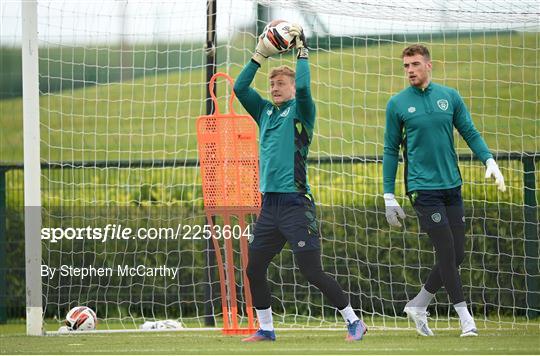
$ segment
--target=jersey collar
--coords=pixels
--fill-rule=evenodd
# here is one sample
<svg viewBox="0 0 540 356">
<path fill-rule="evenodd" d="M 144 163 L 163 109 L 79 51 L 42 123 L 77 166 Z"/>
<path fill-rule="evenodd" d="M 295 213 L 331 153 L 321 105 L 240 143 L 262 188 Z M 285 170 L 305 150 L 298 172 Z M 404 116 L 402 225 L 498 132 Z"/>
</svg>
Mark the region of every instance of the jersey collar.
<svg viewBox="0 0 540 356">
<path fill-rule="evenodd" d="M 294 96 L 293 98 L 286 101 L 280 106 L 274 105 L 279 111 L 281 111 L 290 106 L 295 100 Z"/>
<path fill-rule="evenodd" d="M 417 94 L 424 95 L 430 93 L 433 89 L 433 83 L 430 81 L 427 87 L 423 89 L 418 88 L 414 86 L 411 86 L 412 90 Z"/>
</svg>

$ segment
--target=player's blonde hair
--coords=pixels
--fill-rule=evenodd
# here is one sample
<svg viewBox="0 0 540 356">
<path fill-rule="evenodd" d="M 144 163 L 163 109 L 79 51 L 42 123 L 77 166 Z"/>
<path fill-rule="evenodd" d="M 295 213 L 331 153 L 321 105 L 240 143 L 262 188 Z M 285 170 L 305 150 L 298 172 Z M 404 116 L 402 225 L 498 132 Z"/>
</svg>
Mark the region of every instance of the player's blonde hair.
<svg viewBox="0 0 540 356">
<path fill-rule="evenodd" d="M 276 67 L 271 70 L 269 75 L 269 79 L 271 79 L 279 75 L 284 75 L 290 77 L 291 80 L 294 84 L 295 78 L 295 72 L 293 69 L 286 65 L 281 65 L 283 66 Z"/>
</svg>

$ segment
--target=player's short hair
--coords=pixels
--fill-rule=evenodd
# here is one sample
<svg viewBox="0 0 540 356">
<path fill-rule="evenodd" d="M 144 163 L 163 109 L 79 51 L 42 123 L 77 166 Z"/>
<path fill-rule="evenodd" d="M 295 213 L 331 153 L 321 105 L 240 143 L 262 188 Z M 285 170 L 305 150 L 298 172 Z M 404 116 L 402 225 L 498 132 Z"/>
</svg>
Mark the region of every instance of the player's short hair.
<svg viewBox="0 0 540 356">
<path fill-rule="evenodd" d="M 295 72 L 293 69 L 286 65 L 281 65 L 283 66 L 276 67 L 271 70 L 269 75 L 269 79 L 271 79 L 279 75 L 284 75 L 290 77 L 290 78 L 294 84 L 295 80 Z"/>
<path fill-rule="evenodd" d="M 416 44 L 408 46 L 404 49 L 402 53 L 401 58 L 413 56 L 419 54 L 423 56 L 426 60 L 431 60 L 430 53 L 427 47 L 421 44 Z"/>
</svg>

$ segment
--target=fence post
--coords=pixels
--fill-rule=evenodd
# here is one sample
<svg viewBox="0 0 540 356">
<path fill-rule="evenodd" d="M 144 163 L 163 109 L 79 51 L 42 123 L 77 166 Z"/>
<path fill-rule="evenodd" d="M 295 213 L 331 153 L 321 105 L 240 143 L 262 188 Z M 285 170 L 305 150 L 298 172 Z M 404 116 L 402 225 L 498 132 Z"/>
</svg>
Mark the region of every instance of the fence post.
<svg viewBox="0 0 540 356">
<path fill-rule="evenodd" d="M 538 248 L 539 238 L 537 208 L 535 184 L 535 156 L 523 156 L 524 182 L 524 216 L 525 222 L 524 226 L 525 242 L 525 265 L 527 293 L 527 318 L 535 318 L 539 315 L 538 310 L 540 306 L 539 300 L 540 298 L 539 294 L 540 290 L 538 281 L 540 272 L 538 262 Z"/>
<path fill-rule="evenodd" d="M 0 324 L 5 324 L 7 321 L 7 262 L 6 246 L 7 242 L 6 231 L 6 169 L 0 167 Z"/>
</svg>

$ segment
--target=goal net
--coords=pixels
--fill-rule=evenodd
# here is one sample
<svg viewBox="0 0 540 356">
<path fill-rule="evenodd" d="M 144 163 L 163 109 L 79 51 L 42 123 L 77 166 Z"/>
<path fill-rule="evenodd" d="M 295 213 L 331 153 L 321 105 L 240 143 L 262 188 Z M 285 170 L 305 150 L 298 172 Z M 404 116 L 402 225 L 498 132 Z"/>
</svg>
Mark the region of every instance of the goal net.
<svg viewBox="0 0 540 356">
<path fill-rule="evenodd" d="M 540 195 L 537 166 L 540 148 L 538 61 L 540 57 L 539 5 L 537 1 L 420 1 L 408 7 L 396 1 L 218 1 L 216 12 L 216 68 L 235 78 L 251 57 L 257 34 L 268 20 L 281 18 L 304 25 L 310 48 L 311 87 L 317 110 L 314 139 L 310 149 L 308 177 L 317 204 L 322 238 L 322 260 L 325 271 L 337 279 L 349 296 L 352 305 L 369 326 L 391 328 L 411 327 L 401 310 L 418 291 L 436 260 L 427 236 L 418 232 L 417 218 L 403 192 L 402 163 L 399 167 L 396 196 L 408 215 L 403 229 L 390 229 L 385 219 L 382 185 L 382 155 L 386 103 L 391 96 L 407 86 L 399 57 L 404 46 L 421 41 L 431 49 L 434 81 L 457 89 L 468 106 L 475 124 L 496 157 L 509 191 L 499 194 L 494 184 L 484 179 L 484 165 L 472 156 L 465 142 L 456 133 L 456 149 L 460 157 L 467 226 L 466 256 L 461 268 L 464 292 L 479 326 L 527 324 L 540 312 L 538 221 L 536 203 Z M 205 218 L 197 155 L 195 118 L 206 114 L 207 7 L 203 0 L 174 1 L 38 1 L 42 223 L 42 268 L 43 316 L 47 328 L 55 329 L 72 306 L 87 305 L 97 312 L 100 330 L 138 328 L 143 322 L 174 318 L 186 327 L 221 326 L 222 312 L 217 264 L 205 234 Z M 276 327 L 343 327 L 340 314 L 299 273 L 288 245 L 271 263 L 268 274 Z M 441 289 L 429 310 L 433 328 L 456 327 L 458 322 L 445 292 Z M 263 97 L 267 95 L 269 68 L 283 64 L 296 65 L 293 54 L 272 57 L 259 71 L 253 85 Z M 236 265 L 239 314 L 246 321 L 240 267 Z M 221 81 L 217 87 L 218 98 L 225 109 L 230 91 Z M 235 111 L 246 113 L 237 101 Z"/>
</svg>

